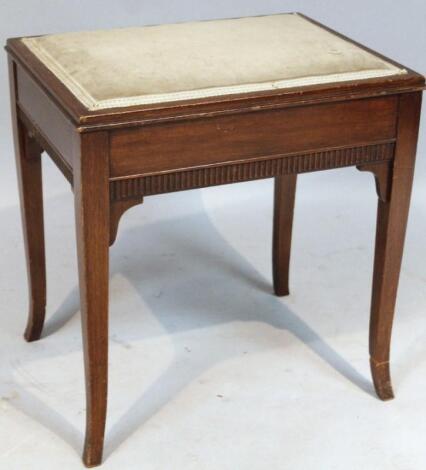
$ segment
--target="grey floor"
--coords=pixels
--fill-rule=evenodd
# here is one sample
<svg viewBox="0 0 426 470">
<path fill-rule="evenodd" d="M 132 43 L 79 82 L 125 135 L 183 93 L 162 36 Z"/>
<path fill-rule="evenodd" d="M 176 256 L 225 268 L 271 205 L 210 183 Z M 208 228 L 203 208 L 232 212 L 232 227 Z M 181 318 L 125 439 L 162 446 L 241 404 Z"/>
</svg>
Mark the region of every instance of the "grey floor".
<svg viewBox="0 0 426 470">
<path fill-rule="evenodd" d="M 150 198 L 124 216 L 111 256 L 110 331 L 110 389 L 104 469 L 181 470 L 253 470 L 384 469 L 417 470 L 426 466 L 425 436 L 426 432 L 426 276 L 424 163 L 419 164 L 397 306 L 392 353 L 392 367 L 396 400 L 382 404 L 373 394 L 368 365 L 367 342 L 376 199 L 372 175 L 350 169 L 300 176 L 297 196 L 290 297 L 279 299 L 272 295 L 270 252 L 271 248 L 272 182 L 268 180 Z M 48 276 L 48 318 L 42 340 L 28 345 L 22 339 L 27 307 L 26 279 L 14 174 L 2 181 L 0 203 L 0 311 L 0 468 L 10 470 L 80 469 L 85 409 L 72 195 L 59 172 L 47 158 L 44 166 Z"/>
</svg>

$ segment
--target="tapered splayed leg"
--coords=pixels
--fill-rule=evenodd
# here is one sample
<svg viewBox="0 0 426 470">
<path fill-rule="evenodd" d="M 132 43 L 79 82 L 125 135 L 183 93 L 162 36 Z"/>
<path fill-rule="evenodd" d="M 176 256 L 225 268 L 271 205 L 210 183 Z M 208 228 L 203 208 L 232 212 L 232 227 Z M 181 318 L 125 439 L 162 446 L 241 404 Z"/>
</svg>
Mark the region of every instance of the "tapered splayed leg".
<svg viewBox="0 0 426 470">
<path fill-rule="evenodd" d="M 284 175 L 275 178 L 274 201 L 273 234 L 273 254 L 272 258 L 273 266 L 273 279 L 274 291 L 277 296 L 284 296 L 289 294 L 289 270 L 291 246 L 292 230 L 296 187 L 297 175 Z"/>
<path fill-rule="evenodd" d="M 91 467 L 99 465 L 102 460 L 107 404 L 108 358 L 108 292 L 109 238 L 110 234 L 109 219 L 109 200 L 107 148 L 108 143 L 107 134 L 101 133 L 82 134 L 79 138 L 79 151 L 75 156 L 74 181 L 79 275 L 85 367 L 87 408 L 86 415 L 86 432 L 83 459 L 86 466 Z"/>
<path fill-rule="evenodd" d="M 22 223 L 25 247 L 29 290 L 29 313 L 24 336 L 27 341 L 38 340 L 41 335 L 45 317 L 46 295 L 46 277 L 43 209 L 41 157 L 42 150 L 18 116 L 18 112 L 16 104 L 15 79 L 15 65 L 10 61 L 9 66 L 11 90 L 12 120 L 13 120 L 16 162 L 20 195 Z"/>
<path fill-rule="evenodd" d="M 29 291 L 29 313 L 24 336 L 27 341 L 34 341 L 39 339 L 41 335 L 45 318 L 46 296 L 46 275 L 43 206 L 41 156 L 41 150 L 35 141 L 29 137 L 27 130 L 19 122 L 19 147 L 17 159 L 21 205 L 21 210 L 26 254 Z"/>
<path fill-rule="evenodd" d="M 379 199 L 378 205 L 374 268 L 370 326 L 370 358 L 371 368 L 375 389 L 380 399 L 385 400 L 393 398 L 389 364 L 391 335 L 398 284 L 409 208 L 414 169 L 421 101 L 421 93 L 414 93 L 400 96 L 400 101 L 395 158 L 389 172 L 390 181 L 388 194 L 385 200 Z"/>
</svg>

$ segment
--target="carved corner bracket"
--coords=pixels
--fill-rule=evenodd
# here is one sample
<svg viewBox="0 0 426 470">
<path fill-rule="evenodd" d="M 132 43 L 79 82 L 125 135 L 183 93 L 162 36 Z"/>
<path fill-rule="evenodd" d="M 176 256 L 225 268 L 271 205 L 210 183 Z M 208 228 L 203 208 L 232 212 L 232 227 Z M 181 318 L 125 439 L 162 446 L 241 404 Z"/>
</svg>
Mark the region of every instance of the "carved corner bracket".
<svg viewBox="0 0 426 470">
<path fill-rule="evenodd" d="M 122 216 L 128 209 L 143 202 L 143 196 L 133 198 L 129 199 L 117 200 L 111 200 L 110 207 L 110 247 L 115 241 L 117 236 L 118 228 L 119 223 Z"/>
<path fill-rule="evenodd" d="M 368 163 L 355 166 L 360 171 L 367 171 L 373 173 L 375 179 L 376 187 L 376 191 L 379 199 L 384 202 L 388 202 L 389 200 L 392 181 L 392 161 L 384 161 L 386 162 Z"/>
</svg>

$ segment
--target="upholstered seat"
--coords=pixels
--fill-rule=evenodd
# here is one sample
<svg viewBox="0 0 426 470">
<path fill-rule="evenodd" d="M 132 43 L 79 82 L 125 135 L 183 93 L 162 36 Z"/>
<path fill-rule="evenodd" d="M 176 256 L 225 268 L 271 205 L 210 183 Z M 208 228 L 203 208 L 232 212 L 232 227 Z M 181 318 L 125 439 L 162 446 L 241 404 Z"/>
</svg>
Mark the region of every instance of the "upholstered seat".
<svg viewBox="0 0 426 470">
<path fill-rule="evenodd" d="M 268 16 L 99 31 L 59 34 L 21 39 L 25 44 L 67 87 L 88 109 L 92 110 L 172 101 L 238 93 L 371 78 L 405 73 L 405 71 L 296 14 Z"/>
</svg>

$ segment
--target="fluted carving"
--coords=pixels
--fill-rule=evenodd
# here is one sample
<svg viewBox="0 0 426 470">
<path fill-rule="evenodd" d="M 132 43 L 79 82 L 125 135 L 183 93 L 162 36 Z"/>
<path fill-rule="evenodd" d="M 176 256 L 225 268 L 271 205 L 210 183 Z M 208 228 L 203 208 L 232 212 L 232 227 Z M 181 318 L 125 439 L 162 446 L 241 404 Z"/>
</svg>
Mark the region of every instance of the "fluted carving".
<svg viewBox="0 0 426 470">
<path fill-rule="evenodd" d="M 242 162 L 167 173 L 115 180 L 111 180 L 111 200 L 114 201 L 163 193 L 259 179 L 288 174 L 293 174 L 356 165 L 364 163 L 387 161 L 393 158 L 395 146 L 394 141 L 372 145 L 334 149 L 309 153 L 274 157 L 266 159 Z"/>
</svg>

